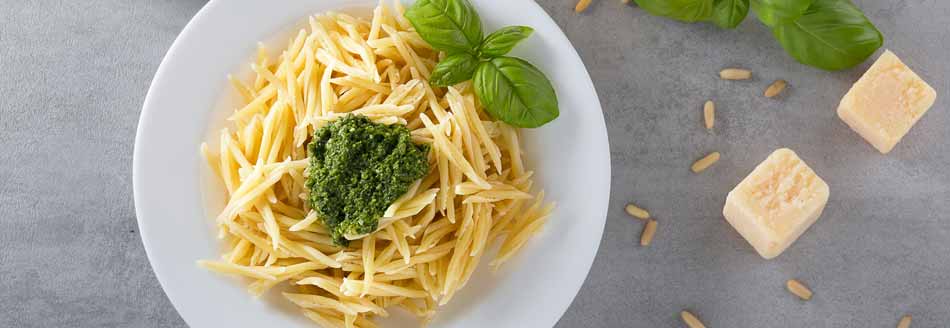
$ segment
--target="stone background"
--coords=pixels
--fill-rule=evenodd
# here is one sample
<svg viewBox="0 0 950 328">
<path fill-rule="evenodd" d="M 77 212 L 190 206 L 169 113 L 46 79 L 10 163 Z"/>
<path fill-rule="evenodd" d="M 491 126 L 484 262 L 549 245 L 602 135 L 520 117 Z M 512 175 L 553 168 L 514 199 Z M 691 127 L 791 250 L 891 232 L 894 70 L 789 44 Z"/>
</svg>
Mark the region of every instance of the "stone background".
<svg viewBox="0 0 950 328">
<path fill-rule="evenodd" d="M 603 241 L 586 283 L 557 327 L 681 327 L 677 312 L 689 308 L 711 327 L 893 327 L 903 313 L 913 313 L 916 327 L 941 327 L 950 322 L 950 182 L 950 93 L 948 55 L 950 48 L 950 2 L 939 0 L 855 0 L 886 37 L 886 44 L 938 90 L 938 102 L 889 156 L 880 155 L 835 117 L 836 103 L 871 62 L 851 70 L 829 73 L 799 65 L 784 53 L 765 28 L 750 18 L 735 31 L 724 31 L 707 24 L 683 24 L 652 16 L 614 0 L 596 0 L 584 14 L 573 13 L 573 0 L 539 1 L 572 41 L 589 69 L 601 100 L 609 131 L 613 172 L 609 215 Z M 154 278 L 137 232 L 132 195 L 131 168 L 134 133 L 140 109 L 156 67 L 178 33 L 205 1 L 196 0 L 0 1 L 0 150 L 0 314 L 1 327 L 185 327 Z M 720 216 L 724 195 L 775 148 L 793 148 L 830 184 L 833 194 L 823 217 L 795 245 L 776 260 L 762 261 Z M 631 199 L 651 210 L 660 222 L 657 237 L 649 249 L 637 246 L 641 223 L 626 216 L 621 207 Z M 726 82 L 716 79 L 716 71 L 725 66 L 744 66 L 756 71 L 753 81 Z M 813 301 L 801 302 L 784 291 L 784 281 L 799 277 L 817 292 Z M 719 118 L 714 134 L 701 129 L 701 105 L 707 98 L 717 101 Z M 723 159 L 703 175 L 692 175 L 688 164 L 711 151 L 722 151 Z M 761 97 L 762 90 L 777 77 L 790 81 L 789 91 L 777 101 Z"/>
</svg>

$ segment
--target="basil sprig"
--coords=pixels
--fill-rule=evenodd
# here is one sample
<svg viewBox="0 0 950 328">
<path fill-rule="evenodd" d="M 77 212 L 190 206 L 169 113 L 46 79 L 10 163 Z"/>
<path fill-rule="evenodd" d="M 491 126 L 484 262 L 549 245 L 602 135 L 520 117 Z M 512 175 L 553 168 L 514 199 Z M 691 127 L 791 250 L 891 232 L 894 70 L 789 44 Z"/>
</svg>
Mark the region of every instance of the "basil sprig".
<svg viewBox="0 0 950 328">
<path fill-rule="evenodd" d="M 638 5 L 651 14 L 688 22 L 708 21 L 724 28 L 735 28 L 745 19 L 750 8 L 762 23 L 770 27 L 775 37 L 790 56 L 803 64 L 827 70 L 838 70 L 852 67 L 864 61 L 883 45 L 883 38 L 880 32 L 850 0 L 635 0 Z"/>
<path fill-rule="evenodd" d="M 496 57 L 505 55 L 509 52 L 521 41 L 529 37 L 533 32 L 532 28 L 524 26 L 509 26 L 500 29 L 487 36 L 478 49 L 480 55 L 487 57 Z"/>
<path fill-rule="evenodd" d="M 797 19 L 802 16 L 814 0 L 752 0 L 751 5 L 752 9 L 762 23 L 770 27 L 776 27 L 792 23 Z"/>
<path fill-rule="evenodd" d="M 637 4 L 646 11 L 654 15 L 672 18 L 678 20 L 688 22 L 696 22 L 708 19 L 713 14 L 714 0 L 636 0 Z"/>
<path fill-rule="evenodd" d="M 472 52 L 480 45 L 483 37 L 480 18 L 474 8 L 466 1 L 432 0 L 417 0 L 410 9 L 405 12 L 405 16 L 416 30 L 420 37 L 433 47 L 451 54 L 462 52 Z"/>
<path fill-rule="evenodd" d="M 418 0 L 406 11 L 405 15 L 422 39 L 429 43 L 434 49 L 445 52 L 448 56 L 437 64 L 430 76 L 429 83 L 434 86 L 443 87 L 473 79 L 474 90 L 489 115 L 513 126 L 525 128 L 539 127 L 557 118 L 559 114 L 556 93 L 551 83 L 542 72 L 525 60 L 505 55 L 519 43 L 531 35 L 534 29 L 524 26 L 507 26 L 483 37 L 477 12 L 468 0 Z"/>
<path fill-rule="evenodd" d="M 714 4 L 713 13 L 708 19 L 717 26 L 724 28 L 735 28 L 744 20 L 748 13 L 750 4 L 748 0 L 716 0 Z"/>
<path fill-rule="evenodd" d="M 778 26 L 772 29 L 774 36 L 789 53 L 797 60 L 825 70 L 837 70 L 849 68 L 862 63 L 883 44 L 883 36 L 868 20 L 862 12 L 848 0 L 816 0 L 802 15 L 791 23 Z"/>
<path fill-rule="evenodd" d="M 437 64 L 430 76 L 429 81 L 432 86 L 449 86 L 469 80 L 474 75 L 479 63 L 478 59 L 474 55 L 467 53 L 458 53 L 446 57 Z"/>
<path fill-rule="evenodd" d="M 525 127 L 537 127 L 556 118 L 558 114 L 558 107 L 555 93 L 553 87 L 544 74 L 529 63 L 519 58 L 501 56 L 486 61 L 479 65 L 472 81 L 482 103 L 489 114 L 496 118 L 514 126 Z"/>
</svg>

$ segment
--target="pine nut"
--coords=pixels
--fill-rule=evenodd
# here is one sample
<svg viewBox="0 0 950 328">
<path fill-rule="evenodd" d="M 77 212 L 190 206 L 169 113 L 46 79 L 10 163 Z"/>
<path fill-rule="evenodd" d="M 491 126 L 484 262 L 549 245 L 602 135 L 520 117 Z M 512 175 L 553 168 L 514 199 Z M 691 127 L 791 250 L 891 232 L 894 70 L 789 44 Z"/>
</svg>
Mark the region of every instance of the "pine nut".
<svg viewBox="0 0 950 328">
<path fill-rule="evenodd" d="M 787 85 L 787 81 L 779 79 L 775 81 L 765 90 L 764 95 L 765 97 L 772 98 L 777 96 L 785 90 Z"/>
<path fill-rule="evenodd" d="M 912 320 L 912 319 L 911 315 L 906 315 L 901 318 L 901 319 L 897 326 L 897 328 L 910 328 Z"/>
<path fill-rule="evenodd" d="M 727 68 L 720 71 L 720 75 L 721 79 L 728 80 L 746 80 L 751 79 L 752 73 L 750 70 L 738 68 Z"/>
<path fill-rule="evenodd" d="M 684 310 L 680 313 L 683 321 L 691 328 L 707 328 L 696 316 L 689 312 Z"/>
<path fill-rule="evenodd" d="M 715 115 L 715 106 L 714 102 L 710 100 L 704 104 L 704 115 L 705 125 L 706 129 L 711 129 L 714 127 Z"/>
<path fill-rule="evenodd" d="M 628 214 L 634 217 L 645 220 L 650 218 L 650 213 L 647 211 L 631 203 L 631 204 L 626 205 L 625 210 Z"/>
<path fill-rule="evenodd" d="M 793 294 L 806 301 L 811 299 L 813 294 L 809 288 L 799 281 L 794 279 L 789 279 L 786 284 L 787 289 Z"/>
<path fill-rule="evenodd" d="M 657 226 L 657 221 L 651 219 L 647 223 L 644 228 L 642 232 L 640 242 L 641 246 L 649 246 L 656 232 Z"/>
<path fill-rule="evenodd" d="M 587 7 L 591 4 L 592 0 L 579 0 L 575 7 L 575 11 L 576 13 L 580 13 L 586 10 Z"/>
<path fill-rule="evenodd" d="M 691 170 L 695 173 L 699 173 L 705 170 L 712 165 L 717 162 L 720 158 L 720 152 L 713 152 L 702 158 L 698 160 L 691 166 Z"/>
</svg>

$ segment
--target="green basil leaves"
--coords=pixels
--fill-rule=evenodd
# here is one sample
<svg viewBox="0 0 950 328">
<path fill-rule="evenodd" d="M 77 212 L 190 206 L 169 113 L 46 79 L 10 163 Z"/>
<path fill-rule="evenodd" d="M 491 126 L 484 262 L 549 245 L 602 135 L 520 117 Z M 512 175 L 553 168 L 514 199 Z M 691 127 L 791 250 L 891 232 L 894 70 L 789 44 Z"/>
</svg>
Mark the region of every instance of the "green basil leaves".
<svg viewBox="0 0 950 328">
<path fill-rule="evenodd" d="M 540 70 L 524 60 L 506 56 L 517 44 L 531 35 L 534 29 L 524 26 L 511 26 L 500 29 L 483 38 L 479 17 L 473 6 L 466 0 L 418 0 L 404 14 L 420 36 L 434 48 L 449 54 L 436 65 L 429 78 L 429 83 L 434 86 L 443 87 L 473 79 L 473 88 L 488 114 L 497 119 L 516 127 L 533 128 L 541 126 L 557 118 L 559 114 L 556 93 L 551 83 Z"/>
<path fill-rule="evenodd" d="M 883 45 L 883 38 L 881 34 L 859 9 L 847 0 L 816 0 L 803 15 L 790 23 L 777 26 L 773 30 L 774 36 L 789 53 L 799 62 L 827 70 L 838 70 L 852 67 L 864 61 Z"/>
<path fill-rule="evenodd" d="M 448 56 L 437 64 L 430 76 L 429 83 L 434 86 L 441 87 L 445 87 L 469 80 L 474 75 L 475 71 L 479 64 L 479 60 L 474 56 L 468 53 L 459 53 L 457 54 Z"/>
<path fill-rule="evenodd" d="M 433 47 L 451 54 L 462 52 L 473 52 L 480 44 L 483 37 L 480 18 L 472 5 L 466 0 L 417 0 L 410 9 L 405 12 L 405 16 L 416 30 L 420 37 Z"/>
<path fill-rule="evenodd" d="M 735 28 L 745 19 L 749 11 L 749 0 L 716 0 L 714 4 L 712 16 L 708 19 L 714 24 L 722 28 Z"/>
<path fill-rule="evenodd" d="M 559 113 L 555 91 L 547 78 L 539 70 L 529 63 L 521 59 L 510 57 L 498 57 L 481 63 L 476 71 L 473 82 L 480 100 L 489 114 L 498 119 L 517 127 L 532 128 L 537 127 L 549 122 L 558 117 Z"/>
<path fill-rule="evenodd" d="M 529 37 L 533 31 L 532 28 L 524 26 L 507 26 L 492 33 L 486 37 L 479 49 L 479 53 L 483 56 L 490 57 L 495 57 L 504 55 L 511 51 L 519 42 Z"/>
<path fill-rule="evenodd" d="M 804 14 L 814 0 L 751 0 L 751 5 L 753 10 L 756 14 L 761 22 L 770 27 L 775 27 L 790 23 Z"/>
<path fill-rule="evenodd" d="M 748 13 L 750 4 L 748 0 L 635 0 L 639 7 L 654 15 L 666 17 L 685 22 L 692 22 L 709 21 L 723 28 L 735 28 L 744 20 Z"/>
<path fill-rule="evenodd" d="M 804 64 L 827 70 L 838 70 L 852 67 L 864 61 L 883 45 L 883 38 L 878 30 L 850 0 L 635 0 L 641 8 L 652 14 L 687 22 L 709 21 L 723 28 L 735 28 L 747 17 L 750 7 L 762 23 L 770 27 L 775 37 L 792 57 Z"/>
<path fill-rule="evenodd" d="M 654 15 L 666 17 L 687 22 L 695 22 L 707 20 L 712 15 L 714 4 L 714 0 L 634 0 L 641 8 Z"/>
</svg>

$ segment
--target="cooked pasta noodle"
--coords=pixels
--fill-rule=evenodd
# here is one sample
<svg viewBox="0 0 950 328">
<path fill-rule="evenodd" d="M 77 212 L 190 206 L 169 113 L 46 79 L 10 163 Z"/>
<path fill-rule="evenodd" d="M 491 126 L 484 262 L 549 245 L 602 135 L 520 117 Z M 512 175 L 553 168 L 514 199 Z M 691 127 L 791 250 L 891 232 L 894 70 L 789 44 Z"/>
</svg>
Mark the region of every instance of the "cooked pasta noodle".
<svg viewBox="0 0 950 328">
<path fill-rule="evenodd" d="M 403 16 L 403 9 L 397 0 L 392 8 L 380 3 L 370 21 L 335 12 L 308 18 L 308 28 L 299 30 L 277 58 L 271 58 L 262 44 L 251 67 L 255 77 L 248 81 L 227 77 L 244 103 L 228 118 L 235 126 L 221 131 L 217 145 L 202 144 L 201 150 L 213 173 L 219 176 L 227 194 L 227 204 L 215 220 L 227 248 L 218 261 L 198 261 L 199 265 L 211 271 L 250 278 L 249 293 L 260 295 L 279 283 L 288 282 L 298 290 L 282 294 L 289 302 L 299 306 L 306 317 L 325 327 L 374 327 L 370 317 L 388 315 L 387 307 L 398 306 L 426 321 L 466 283 L 493 242 L 501 246 L 491 265 L 497 267 L 512 257 L 541 226 L 553 210 L 553 204 L 545 203 L 543 193 L 532 194 L 531 172 L 524 167 L 517 128 L 491 120 L 482 110 L 468 82 L 446 88 L 434 88 L 425 80 L 442 55 L 428 46 L 413 30 Z M 308 162 L 306 146 L 315 130 L 350 113 L 362 115 L 377 123 L 407 125 L 414 142 L 432 144 L 429 156 L 431 172 L 387 208 L 374 233 L 344 236 L 353 241 L 345 248 L 336 245 L 307 201 L 306 172 Z"/>
</svg>

